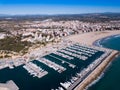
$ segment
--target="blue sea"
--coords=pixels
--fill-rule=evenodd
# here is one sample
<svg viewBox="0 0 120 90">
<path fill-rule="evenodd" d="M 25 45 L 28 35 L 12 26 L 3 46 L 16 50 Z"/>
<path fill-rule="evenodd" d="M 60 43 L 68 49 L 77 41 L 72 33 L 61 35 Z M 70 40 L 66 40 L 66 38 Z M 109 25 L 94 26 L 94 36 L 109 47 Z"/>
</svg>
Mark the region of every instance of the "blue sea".
<svg viewBox="0 0 120 90">
<path fill-rule="evenodd" d="M 120 56 L 117 57 L 112 61 L 110 65 L 104 73 L 105 74 L 101 76 L 103 77 L 96 82 L 97 83 L 91 84 L 93 85 L 89 87 L 88 90 L 120 90 Z M 102 45 L 104 47 L 117 50 L 120 51 L 120 35 L 116 35 L 114 36 L 105 38 L 101 40 L 99 40 L 99 45 Z"/>
</svg>

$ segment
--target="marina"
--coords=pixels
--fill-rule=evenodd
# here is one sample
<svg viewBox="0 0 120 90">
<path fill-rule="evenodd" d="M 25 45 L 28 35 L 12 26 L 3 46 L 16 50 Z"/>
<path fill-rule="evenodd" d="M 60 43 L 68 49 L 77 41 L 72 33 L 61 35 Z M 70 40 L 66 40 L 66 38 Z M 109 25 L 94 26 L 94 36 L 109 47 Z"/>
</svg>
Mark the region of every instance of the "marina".
<svg viewBox="0 0 120 90">
<path fill-rule="evenodd" d="M 72 90 L 89 75 L 104 59 L 110 54 L 112 50 L 101 48 L 100 48 L 93 46 L 88 46 L 76 43 L 75 44 L 71 44 L 56 51 L 50 53 L 46 55 L 41 57 L 37 57 L 36 60 L 34 60 L 20 64 L 16 67 L 13 63 L 14 68 L 12 69 L 6 68 L 2 68 L 4 69 L 0 70 L 0 74 L 5 74 L 5 70 L 6 71 L 11 74 L 10 77 L 9 77 L 4 80 L 1 79 L 2 77 L 2 76 L 0 77 L 0 81 L 3 82 L 4 82 L 8 79 L 10 79 L 14 80 L 18 87 L 21 87 L 21 86 L 20 82 L 23 81 L 24 85 L 22 89 L 20 88 L 20 90 L 33 90 L 33 88 L 45 90 Z M 12 75 L 16 69 L 19 71 L 16 75 L 17 76 L 13 78 Z M 32 82 L 39 83 L 34 85 L 30 87 L 26 84 L 31 84 Z M 19 78 L 22 79 L 19 81 L 18 82 L 16 78 L 20 75 L 23 75 Z M 26 75 L 27 78 L 28 76 L 28 80 L 26 81 L 22 80 L 26 77 L 23 76 Z M 46 84 L 49 87 L 45 87 Z M 30 80 L 31 82 L 28 81 Z M 13 73 L 10 73 L 11 72 Z M 37 79 L 34 79 L 35 78 Z"/>
</svg>

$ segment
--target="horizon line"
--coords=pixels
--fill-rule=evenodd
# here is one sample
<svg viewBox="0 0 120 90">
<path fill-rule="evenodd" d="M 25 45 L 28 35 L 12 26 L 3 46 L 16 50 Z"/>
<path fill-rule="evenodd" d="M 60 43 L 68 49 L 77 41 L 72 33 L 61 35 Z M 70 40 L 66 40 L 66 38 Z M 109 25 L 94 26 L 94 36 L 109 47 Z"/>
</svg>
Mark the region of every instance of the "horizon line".
<svg viewBox="0 0 120 90">
<path fill-rule="evenodd" d="M 90 12 L 88 13 L 70 13 L 66 14 L 68 13 L 64 14 L 66 13 L 61 14 L 63 13 L 59 14 L 60 13 L 56 14 L 58 13 L 54 14 L 38 14 L 40 13 L 36 14 L 38 13 L 34 14 L 3 14 L 1 13 L 0 15 L 4 15 L 2 16 L 6 15 L 10 16 L 23 15 L 73 15 L 86 14 L 113 14 L 111 13 L 115 14 L 120 13 L 120 12 Z"/>
</svg>

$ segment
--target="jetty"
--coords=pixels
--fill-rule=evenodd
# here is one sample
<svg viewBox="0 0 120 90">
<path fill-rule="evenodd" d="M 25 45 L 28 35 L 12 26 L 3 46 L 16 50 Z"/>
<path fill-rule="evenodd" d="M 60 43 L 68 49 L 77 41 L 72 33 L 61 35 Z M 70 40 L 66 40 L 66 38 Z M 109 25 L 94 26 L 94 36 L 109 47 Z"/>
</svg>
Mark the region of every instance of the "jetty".
<svg viewBox="0 0 120 90">
<path fill-rule="evenodd" d="M 15 81 L 9 80 L 11 81 L 7 81 L 6 83 L 0 83 L 0 90 L 19 90 L 19 87 L 13 82 Z"/>
<path fill-rule="evenodd" d="M 32 74 L 34 78 L 35 77 L 41 78 L 46 75 L 48 74 L 48 72 L 42 69 L 42 68 L 31 62 L 28 63 L 22 67 L 28 71 L 28 74 L 29 72 L 31 76 Z"/>
<path fill-rule="evenodd" d="M 80 83 L 78 85 L 74 90 L 84 90 L 86 87 L 87 86 L 92 82 L 94 81 L 92 80 L 95 80 L 102 72 L 106 67 L 116 56 L 116 54 L 117 56 L 119 52 L 114 50 L 113 50 L 111 54 L 110 52 L 110 55 L 104 59 L 102 63 L 100 64 L 99 65 L 99 66 L 94 69 L 93 72 L 90 73 L 85 79 L 86 80 L 84 80 Z"/>
</svg>

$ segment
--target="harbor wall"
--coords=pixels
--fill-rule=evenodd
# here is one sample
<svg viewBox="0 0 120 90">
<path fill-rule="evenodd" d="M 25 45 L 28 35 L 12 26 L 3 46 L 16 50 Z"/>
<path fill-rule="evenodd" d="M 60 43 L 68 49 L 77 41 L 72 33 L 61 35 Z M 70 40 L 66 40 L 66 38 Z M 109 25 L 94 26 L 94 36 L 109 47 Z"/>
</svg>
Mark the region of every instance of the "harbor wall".
<svg viewBox="0 0 120 90">
<path fill-rule="evenodd" d="M 83 90 L 91 83 L 95 80 L 97 79 L 97 78 L 107 66 L 119 53 L 119 52 L 114 50 L 113 52 L 112 50 L 112 53 L 99 65 L 88 77 L 77 86 L 74 90 Z"/>
</svg>

